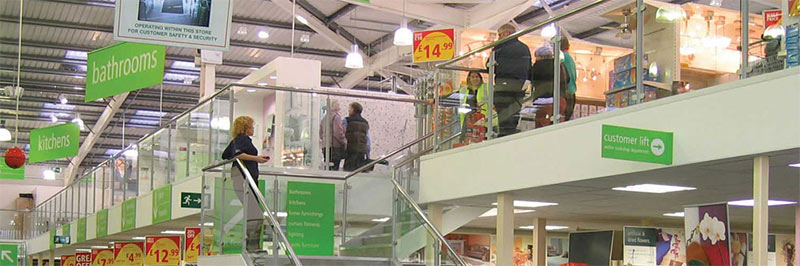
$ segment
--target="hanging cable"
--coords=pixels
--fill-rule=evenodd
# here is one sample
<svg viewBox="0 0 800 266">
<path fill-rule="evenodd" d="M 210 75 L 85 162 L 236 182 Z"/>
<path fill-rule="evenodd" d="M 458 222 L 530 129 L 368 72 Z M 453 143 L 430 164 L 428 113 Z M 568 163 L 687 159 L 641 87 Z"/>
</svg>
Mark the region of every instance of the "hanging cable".
<svg viewBox="0 0 800 266">
<path fill-rule="evenodd" d="M 292 14 L 293 18 L 292 21 L 291 48 L 290 57 L 294 58 L 294 52 L 295 34 L 295 30 L 297 18 L 296 9 L 296 0 L 292 0 Z"/>
<path fill-rule="evenodd" d="M 21 68 L 21 52 L 23 17 L 23 12 L 24 0 L 20 0 L 19 15 L 19 20 L 18 47 L 17 72 L 16 85 L 14 89 L 16 99 L 15 124 L 15 146 L 18 146 L 18 142 L 19 124 L 19 105 L 21 90 L 20 91 Z"/>
</svg>

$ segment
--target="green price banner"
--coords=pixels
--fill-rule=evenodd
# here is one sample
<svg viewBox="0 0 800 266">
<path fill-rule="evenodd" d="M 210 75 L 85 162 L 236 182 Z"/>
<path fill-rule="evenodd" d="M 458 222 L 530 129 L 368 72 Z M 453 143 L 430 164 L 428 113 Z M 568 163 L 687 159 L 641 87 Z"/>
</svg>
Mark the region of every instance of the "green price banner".
<svg viewBox="0 0 800 266">
<path fill-rule="evenodd" d="M 77 155 L 80 144 L 80 130 L 76 124 L 72 123 L 66 123 L 64 124 L 32 130 L 30 134 L 30 155 L 29 162 L 33 163 L 69 157 Z"/>
<path fill-rule="evenodd" d="M 24 173 L 25 167 L 24 164 L 21 168 L 13 169 L 7 166 L 5 162 L 5 158 L 1 156 L 0 157 L 0 179 L 6 179 L 23 180 L 24 178 Z"/>
<path fill-rule="evenodd" d="M 61 234 L 63 235 L 71 238 L 71 225 L 70 223 L 66 223 L 62 225 L 62 232 Z"/>
<path fill-rule="evenodd" d="M 96 236 L 97 238 L 106 236 L 108 231 L 108 209 L 104 209 L 102 210 L 97 212 L 96 217 Z"/>
<path fill-rule="evenodd" d="M 88 54 L 85 96 L 85 102 L 91 102 L 100 98 L 107 97 L 159 84 L 163 82 L 165 55 L 165 46 L 124 42 L 93 51 Z"/>
<path fill-rule="evenodd" d="M 672 165 L 673 160 L 673 132 L 666 132 L 606 125 L 602 125 L 602 157 L 607 158 Z"/>
<path fill-rule="evenodd" d="M 334 220 L 335 184 L 329 184 L 298 182 L 288 182 L 287 209 L 288 214 L 287 219 L 287 237 L 298 255 L 329 256 L 333 256 L 334 228 Z"/>
<path fill-rule="evenodd" d="M 0 266 L 18 266 L 18 256 L 19 248 L 17 244 L 0 244 Z"/>
<path fill-rule="evenodd" d="M 122 203 L 122 207 L 121 213 L 122 217 L 121 222 L 121 231 L 125 231 L 134 229 L 136 225 L 136 198 L 132 198 Z"/>
<path fill-rule="evenodd" d="M 87 230 L 86 222 L 86 218 L 79 218 L 77 222 L 77 230 L 76 243 L 78 242 L 82 242 L 86 240 L 86 228 Z"/>
<path fill-rule="evenodd" d="M 165 186 L 157 189 L 153 191 L 152 201 L 152 224 L 154 224 L 170 220 L 171 218 L 171 198 L 172 186 L 173 185 L 169 184 Z"/>
</svg>

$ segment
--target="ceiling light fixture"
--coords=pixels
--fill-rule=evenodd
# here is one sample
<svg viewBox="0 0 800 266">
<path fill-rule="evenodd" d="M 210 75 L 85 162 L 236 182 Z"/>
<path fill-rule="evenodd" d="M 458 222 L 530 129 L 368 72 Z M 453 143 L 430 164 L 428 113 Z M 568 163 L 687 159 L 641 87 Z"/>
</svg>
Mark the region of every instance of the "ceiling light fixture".
<svg viewBox="0 0 800 266">
<path fill-rule="evenodd" d="M 545 229 L 549 231 L 554 230 L 559 230 L 568 229 L 568 226 L 549 225 L 548 225 L 544 227 L 546 228 Z M 530 225 L 528 226 L 524 226 L 518 227 L 521 229 L 529 230 L 533 230 L 535 227 L 534 225 Z"/>
<path fill-rule="evenodd" d="M 74 90 L 83 90 L 84 88 L 77 86 L 73 87 Z"/>
<path fill-rule="evenodd" d="M 685 217 L 684 212 L 676 212 L 672 213 L 664 213 L 663 216 L 674 217 Z"/>
<path fill-rule="evenodd" d="M 479 217 L 491 217 L 496 216 L 498 215 L 498 211 L 497 208 L 493 208 L 480 215 Z M 535 212 L 535 210 L 523 209 L 514 209 L 514 214 L 518 214 L 525 213 Z"/>
<path fill-rule="evenodd" d="M 51 169 L 47 169 L 43 171 L 43 179 L 48 180 L 55 180 L 55 172 Z"/>
<path fill-rule="evenodd" d="M 695 190 L 697 188 L 689 187 L 673 186 L 669 185 L 647 184 L 640 184 L 638 185 L 634 185 L 623 187 L 618 187 L 612 188 L 612 190 L 647 193 L 655 193 L 657 194 L 674 192 L 683 191 Z"/>
<path fill-rule="evenodd" d="M 257 35 L 258 37 L 258 38 L 262 39 L 266 39 L 270 37 L 270 36 L 269 32 L 265 30 L 260 30 L 262 31 L 259 31 Z"/>
<path fill-rule="evenodd" d="M 54 114 L 56 113 L 52 113 L 50 116 L 50 119 L 52 123 L 54 123 L 58 122 L 58 119 L 56 115 Z"/>
<path fill-rule="evenodd" d="M 64 94 L 60 94 L 58 98 L 60 104 L 67 104 L 68 102 L 68 100 Z"/>
<path fill-rule="evenodd" d="M 0 120 L 0 141 L 9 141 L 12 139 L 11 132 L 6 128 L 5 127 L 5 120 Z"/>
<path fill-rule="evenodd" d="M 138 237 L 133 237 L 132 240 L 144 240 L 147 238 L 142 236 L 136 236 Z"/>
<path fill-rule="evenodd" d="M 75 75 L 77 76 L 74 76 L 75 79 L 83 79 L 86 77 Z"/>
<path fill-rule="evenodd" d="M 240 26 L 237 31 L 237 34 L 241 35 L 245 35 L 249 32 L 248 31 L 247 27 L 243 26 Z"/>
<path fill-rule="evenodd" d="M 77 114 L 76 117 L 71 120 L 71 122 L 77 125 L 81 131 L 84 131 L 85 129 L 85 125 L 83 120 L 81 119 L 80 114 Z"/>
<path fill-rule="evenodd" d="M 302 34 L 299 39 L 301 43 L 309 43 L 310 41 L 310 35 L 308 34 Z"/>
<path fill-rule="evenodd" d="M 161 234 L 168 234 L 181 235 L 185 234 L 185 231 L 171 230 L 164 230 L 166 231 L 162 231 Z"/>
<path fill-rule="evenodd" d="M 302 16 L 300 15 L 296 15 L 296 19 L 301 23 L 307 25 L 309 24 L 308 20 Z"/>
<path fill-rule="evenodd" d="M 556 29 L 555 25 L 551 23 L 543 28 L 542 27 L 541 34 L 540 32 L 541 37 L 548 39 L 553 38 L 556 34 Z"/>
<path fill-rule="evenodd" d="M 358 69 L 363 68 L 363 59 L 360 53 L 358 53 L 358 45 L 354 44 L 351 52 L 348 53 L 346 58 L 345 67 L 347 68 L 351 68 Z"/>
<path fill-rule="evenodd" d="M 391 217 L 386 217 L 382 218 L 372 219 L 373 222 L 386 222 L 391 219 L 389 218 Z"/>
<path fill-rule="evenodd" d="M 406 13 L 406 2 L 407 1 L 403 0 L 403 17 L 401 27 L 395 31 L 394 35 L 393 44 L 399 46 L 408 46 L 413 44 L 413 34 L 409 28 L 408 30 L 407 24 L 407 20 L 405 15 Z"/>
<path fill-rule="evenodd" d="M 794 163 L 787 165 L 790 167 L 800 168 L 800 162 L 796 162 L 798 163 Z"/>
<path fill-rule="evenodd" d="M 550 206 L 555 206 L 559 204 L 557 203 L 546 202 L 528 201 L 518 200 L 514 200 L 513 204 L 515 208 L 516 207 L 521 207 L 532 208 Z M 496 201 L 493 205 L 497 205 Z"/>
<path fill-rule="evenodd" d="M 753 207 L 755 203 L 753 199 L 746 199 L 745 200 L 741 200 L 731 201 L 727 203 L 730 205 L 744 207 Z M 768 206 L 777 206 L 790 205 L 797 204 L 797 202 L 780 200 L 768 200 Z"/>
<path fill-rule="evenodd" d="M 252 70 L 256 71 L 254 70 L 259 70 L 259 68 L 257 67 L 251 67 L 248 69 Z"/>
</svg>

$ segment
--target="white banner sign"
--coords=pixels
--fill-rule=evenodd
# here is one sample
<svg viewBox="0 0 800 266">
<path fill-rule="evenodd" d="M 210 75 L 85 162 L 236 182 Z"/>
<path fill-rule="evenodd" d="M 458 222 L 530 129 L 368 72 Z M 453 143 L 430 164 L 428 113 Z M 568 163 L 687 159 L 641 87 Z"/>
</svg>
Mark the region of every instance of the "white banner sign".
<svg viewBox="0 0 800 266">
<path fill-rule="evenodd" d="M 115 11 L 114 40 L 203 49 L 226 51 L 229 49 L 233 0 L 117 0 Z"/>
</svg>

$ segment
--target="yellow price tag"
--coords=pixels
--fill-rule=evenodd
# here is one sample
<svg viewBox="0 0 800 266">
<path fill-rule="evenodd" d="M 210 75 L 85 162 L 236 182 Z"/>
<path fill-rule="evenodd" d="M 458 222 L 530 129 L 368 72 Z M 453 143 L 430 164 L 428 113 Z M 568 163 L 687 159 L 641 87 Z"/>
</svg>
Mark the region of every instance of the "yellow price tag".
<svg viewBox="0 0 800 266">
<path fill-rule="evenodd" d="M 145 265 L 180 265 L 181 260 L 180 241 L 180 236 L 157 236 L 155 237 L 146 237 L 146 246 Z"/>
<path fill-rule="evenodd" d="M 144 247 L 143 242 L 116 242 L 114 245 L 114 251 L 115 255 L 114 266 L 140 266 L 144 264 L 143 256 L 144 250 L 143 252 Z"/>
<path fill-rule="evenodd" d="M 440 61 L 453 58 L 455 54 L 455 46 L 454 29 L 446 29 L 444 30 L 440 30 L 416 32 L 414 33 L 413 52 L 413 63 Z"/>
<path fill-rule="evenodd" d="M 114 260 L 114 256 L 113 249 L 93 249 L 92 252 L 92 261 L 91 265 L 94 266 L 108 266 L 112 265 Z"/>
</svg>

